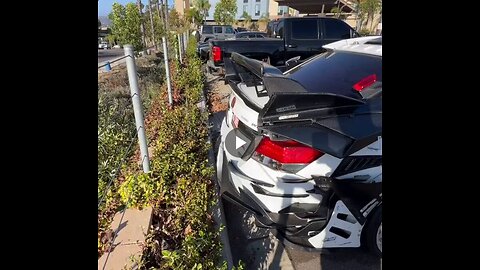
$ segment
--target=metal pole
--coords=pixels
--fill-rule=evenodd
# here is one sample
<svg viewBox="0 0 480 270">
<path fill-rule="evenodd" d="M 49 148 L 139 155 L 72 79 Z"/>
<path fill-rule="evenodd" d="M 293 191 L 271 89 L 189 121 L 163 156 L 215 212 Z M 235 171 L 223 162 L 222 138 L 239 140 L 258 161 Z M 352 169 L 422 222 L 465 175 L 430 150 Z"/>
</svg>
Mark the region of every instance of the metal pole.
<svg viewBox="0 0 480 270">
<path fill-rule="evenodd" d="M 169 104 L 171 105 L 173 104 L 171 87 L 170 76 L 168 60 L 167 47 L 166 40 L 165 36 L 163 37 L 162 38 L 164 55 L 164 59 L 166 72 L 167 84 L 168 90 L 168 94 Z"/>
<path fill-rule="evenodd" d="M 142 102 L 141 104 L 139 89 L 138 87 L 137 74 L 135 62 L 135 58 L 132 45 L 124 45 L 125 56 L 130 56 L 126 58 L 126 63 L 131 94 L 132 102 L 134 110 L 134 113 L 139 142 L 142 161 L 143 171 L 146 173 L 150 171 L 148 152 L 147 142 L 144 124 Z"/>
<path fill-rule="evenodd" d="M 182 42 L 181 34 L 177 34 L 178 40 L 178 48 L 180 59 L 180 63 L 183 63 L 182 56 L 182 44 L 181 40 Z"/>
<path fill-rule="evenodd" d="M 184 51 L 186 52 L 188 46 L 189 36 L 189 30 L 186 30 L 188 31 L 184 33 Z"/>
</svg>

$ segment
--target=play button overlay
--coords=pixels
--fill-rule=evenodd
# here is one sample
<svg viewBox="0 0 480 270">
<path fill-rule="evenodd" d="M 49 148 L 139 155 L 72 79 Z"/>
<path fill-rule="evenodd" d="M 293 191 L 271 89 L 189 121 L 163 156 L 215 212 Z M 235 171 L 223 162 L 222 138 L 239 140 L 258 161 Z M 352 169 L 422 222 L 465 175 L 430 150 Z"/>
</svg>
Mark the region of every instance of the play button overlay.
<svg viewBox="0 0 480 270">
<path fill-rule="evenodd" d="M 228 152 L 232 155 L 236 157 L 241 158 L 247 149 L 250 144 L 251 140 L 238 129 L 232 129 L 227 135 L 225 141 L 225 145 Z"/>
<path fill-rule="evenodd" d="M 236 150 L 237 150 L 245 144 L 246 144 L 246 141 L 245 141 L 238 137 L 236 137 L 236 145 L 235 143 L 236 147 L 235 145 Z"/>
</svg>

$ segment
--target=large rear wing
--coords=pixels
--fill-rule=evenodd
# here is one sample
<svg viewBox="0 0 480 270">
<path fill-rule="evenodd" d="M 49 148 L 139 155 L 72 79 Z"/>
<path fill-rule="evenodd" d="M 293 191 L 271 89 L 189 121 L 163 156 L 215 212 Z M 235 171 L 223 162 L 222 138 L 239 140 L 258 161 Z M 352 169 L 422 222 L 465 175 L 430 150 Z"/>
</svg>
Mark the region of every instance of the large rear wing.
<svg viewBox="0 0 480 270">
<path fill-rule="evenodd" d="M 245 57 L 237 53 L 232 53 L 231 59 L 225 61 L 225 80 L 238 91 L 240 91 L 236 84 L 244 83 L 248 86 L 254 86 L 258 96 L 269 95 L 269 100 L 259 112 L 257 127 L 260 132 L 281 135 L 306 144 L 337 157 L 343 157 L 350 154 L 375 141 L 382 133 L 382 114 L 381 85 L 376 85 L 374 90 L 369 91 L 369 97 L 359 99 L 330 93 L 313 93 L 308 91 L 297 81 L 283 75 L 280 70 L 263 62 Z"/>
</svg>

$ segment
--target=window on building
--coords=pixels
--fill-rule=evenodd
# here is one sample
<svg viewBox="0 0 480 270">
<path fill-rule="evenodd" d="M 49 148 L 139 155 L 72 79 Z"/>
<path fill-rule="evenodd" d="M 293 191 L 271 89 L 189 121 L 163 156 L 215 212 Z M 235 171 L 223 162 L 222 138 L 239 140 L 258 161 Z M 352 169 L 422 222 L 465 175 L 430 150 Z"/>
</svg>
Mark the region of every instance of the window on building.
<svg viewBox="0 0 480 270">
<path fill-rule="evenodd" d="M 283 15 L 288 13 L 288 7 L 286 6 L 278 6 L 278 13 L 276 14 L 281 15 Z"/>
<path fill-rule="evenodd" d="M 255 16 L 259 16 L 260 14 L 260 6 L 261 5 L 257 4 L 255 6 Z"/>
<path fill-rule="evenodd" d="M 247 12 L 248 13 L 247 9 L 248 11 L 248 5 L 243 5 L 243 12 Z"/>
<path fill-rule="evenodd" d="M 243 0 L 243 3 L 248 3 L 248 0 Z"/>
<path fill-rule="evenodd" d="M 256 0 L 256 2 L 260 2 L 260 0 Z"/>
</svg>

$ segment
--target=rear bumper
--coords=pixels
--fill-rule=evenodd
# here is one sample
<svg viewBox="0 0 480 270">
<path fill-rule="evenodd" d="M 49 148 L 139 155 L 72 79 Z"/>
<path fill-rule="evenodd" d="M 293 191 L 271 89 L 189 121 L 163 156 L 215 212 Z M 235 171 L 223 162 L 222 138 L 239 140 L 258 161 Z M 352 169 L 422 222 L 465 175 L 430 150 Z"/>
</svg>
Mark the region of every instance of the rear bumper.
<svg viewBox="0 0 480 270">
<path fill-rule="evenodd" d="M 266 184 L 259 180 L 254 179 L 244 174 L 236 168 L 232 161 L 228 160 L 223 147 L 223 142 L 220 145 L 218 160 L 219 159 L 222 165 L 216 168 L 221 168 L 221 173 L 218 180 L 220 188 L 220 193 L 223 198 L 238 206 L 255 214 L 258 221 L 263 225 L 267 227 L 279 229 L 294 229 L 292 232 L 303 234 L 299 228 L 305 226 L 309 227 L 313 226 L 317 228 L 325 226 L 326 218 L 308 216 L 307 212 L 291 212 L 287 211 L 279 213 L 269 212 L 266 207 L 259 198 L 266 196 L 259 191 L 252 191 L 247 188 L 237 188 L 234 183 L 248 182 L 253 186 L 261 187 Z"/>
</svg>

